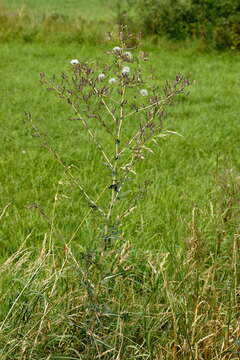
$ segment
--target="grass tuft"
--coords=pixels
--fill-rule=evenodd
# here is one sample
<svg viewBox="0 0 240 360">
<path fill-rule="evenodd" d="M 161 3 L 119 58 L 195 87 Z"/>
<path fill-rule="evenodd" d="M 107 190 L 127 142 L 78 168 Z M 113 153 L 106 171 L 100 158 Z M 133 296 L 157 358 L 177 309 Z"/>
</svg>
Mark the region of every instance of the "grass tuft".
<svg viewBox="0 0 240 360">
<path fill-rule="evenodd" d="M 239 304 L 239 290 L 236 279 L 239 256 L 237 237 L 228 245 L 224 256 L 214 256 L 205 243 L 205 250 L 197 254 L 189 247 L 184 254 L 173 257 L 168 252 L 142 252 L 126 243 L 123 247 L 102 253 L 95 252 L 73 253 L 67 245 L 56 250 L 47 234 L 38 257 L 32 258 L 29 251 L 20 249 L 7 263 L 1 266 L 1 278 L 5 285 L 4 294 L 1 298 L 1 316 L 0 339 L 2 359 L 53 359 L 58 358 L 83 359 L 131 359 L 143 358 L 158 359 L 230 359 L 233 353 L 238 352 L 239 326 L 238 318 Z"/>
</svg>

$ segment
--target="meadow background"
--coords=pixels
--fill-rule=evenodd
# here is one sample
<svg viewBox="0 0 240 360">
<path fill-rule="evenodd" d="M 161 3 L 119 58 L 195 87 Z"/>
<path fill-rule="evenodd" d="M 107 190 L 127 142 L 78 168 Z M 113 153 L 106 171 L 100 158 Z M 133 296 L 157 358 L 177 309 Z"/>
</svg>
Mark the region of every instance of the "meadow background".
<svg viewBox="0 0 240 360">
<path fill-rule="evenodd" d="M 150 55 L 145 69 L 153 67 L 162 85 L 180 72 L 192 81 L 189 96 L 179 98 L 169 109 L 163 128 L 182 134 L 165 138 L 139 169 L 138 181 L 151 180 L 147 192 L 124 229 L 125 243 L 103 253 L 98 235 L 97 220 L 84 218 L 87 208 L 83 206 L 80 191 L 65 180 L 64 170 L 33 135 L 26 121 L 25 112 L 31 112 L 36 125 L 48 135 L 51 143 L 66 164 L 76 166 L 76 176 L 96 193 L 102 173 L 95 148 L 90 144 L 87 148 L 85 136 L 77 123 L 68 120 L 71 115 L 67 106 L 39 84 L 39 73 L 58 74 L 67 69 L 71 59 L 106 61 L 105 53 L 116 45 L 113 40 L 108 41 L 106 32 L 117 29 L 116 20 L 120 15 L 119 4 L 109 0 L 27 1 L 18 0 L 1 3 L 0 46 L 0 114 L 1 122 L 0 187 L 0 254 L 1 262 L 0 359 L 238 359 L 240 335 L 239 320 L 239 215 L 240 188 L 239 54 L 235 48 L 221 51 L 205 46 L 202 39 L 171 41 L 151 35 L 142 39 L 141 48 Z M 91 286 L 97 294 L 91 295 Z"/>
</svg>

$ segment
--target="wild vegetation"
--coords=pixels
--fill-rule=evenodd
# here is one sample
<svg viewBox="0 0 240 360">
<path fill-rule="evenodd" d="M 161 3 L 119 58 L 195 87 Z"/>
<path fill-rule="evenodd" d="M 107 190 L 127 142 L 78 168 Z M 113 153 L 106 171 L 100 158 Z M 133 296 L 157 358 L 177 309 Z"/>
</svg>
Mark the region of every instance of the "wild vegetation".
<svg viewBox="0 0 240 360">
<path fill-rule="evenodd" d="M 239 150 L 238 55 L 231 52 L 202 52 L 202 44 L 186 42 L 184 47 L 161 40 L 155 45 L 135 37 L 120 40 L 109 34 L 100 40 L 94 39 L 88 27 L 89 39 L 63 45 L 64 33 L 51 33 L 48 39 L 27 42 L 21 37 L 5 38 L 2 30 L 0 67 L 2 100 L 0 106 L 2 152 L 0 156 L 1 210 L 0 350 L 2 360 L 58 359 L 239 359 L 239 321 Z M 174 92 L 182 82 L 185 88 L 183 93 Z M 168 94 L 177 95 L 172 103 L 167 100 Z M 126 157 L 118 160 L 121 150 Z M 122 186 L 125 174 L 129 179 Z M 55 6 L 60 15 L 64 10 Z M 135 160 L 129 166 L 128 157 Z M 101 216 L 101 209 L 107 216 Z"/>
<path fill-rule="evenodd" d="M 38 1 L 26 0 L 23 4 L 22 0 L 12 0 L 6 5 L 0 6 L 0 17 L 1 21 L 0 34 L 0 41 L 5 42 L 16 39 L 26 42 L 51 42 L 65 43 L 75 42 L 79 43 L 88 42 L 99 44 L 106 40 L 106 33 L 111 33 L 114 27 L 123 24 L 136 33 L 140 33 L 156 43 L 161 36 L 176 42 L 190 40 L 199 41 L 204 48 L 214 48 L 219 50 L 230 49 L 235 51 L 240 49 L 240 6 L 238 0 L 221 0 L 217 1 L 207 0 L 127 0 L 123 1 L 117 0 L 112 1 L 108 0 L 94 0 L 88 1 L 88 7 L 84 1 L 70 0 L 66 4 L 61 0 L 57 2 L 42 0 L 40 12 Z"/>
<path fill-rule="evenodd" d="M 219 49 L 224 49 L 228 48 L 240 50 L 240 4 L 238 0 L 221 0 L 217 1 L 207 0 L 146 0 L 140 0 L 134 1 L 128 0 L 128 7 L 133 9 L 131 12 L 124 10 L 121 13 L 122 20 L 129 24 L 133 24 L 138 28 L 140 27 L 145 34 L 161 36 L 165 36 L 176 41 L 183 40 L 188 38 L 193 39 L 200 39 L 205 45 Z"/>
</svg>

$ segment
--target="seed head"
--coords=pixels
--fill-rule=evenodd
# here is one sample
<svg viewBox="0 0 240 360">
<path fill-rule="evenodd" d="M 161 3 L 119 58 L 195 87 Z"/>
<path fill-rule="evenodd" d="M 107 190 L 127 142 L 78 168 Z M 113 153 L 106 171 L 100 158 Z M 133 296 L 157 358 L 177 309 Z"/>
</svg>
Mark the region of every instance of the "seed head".
<svg viewBox="0 0 240 360">
<path fill-rule="evenodd" d="M 101 81 L 103 81 L 106 77 L 107 76 L 103 73 L 100 73 L 98 76 L 98 80 Z"/>
<path fill-rule="evenodd" d="M 144 96 L 148 96 L 148 92 L 147 89 L 141 89 L 140 92 L 141 95 Z"/>
<path fill-rule="evenodd" d="M 77 59 L 74 59 L 69 62 L 73 65 L 75 65 L 79 64 L 79 61 Z"/>
<path fill-rule="evenodd" d="M 124 66 L 122 70 L 122 75 L 128 75 L 130 72 L 130 68 L 128 66 Z"/>
<path fill-rule="evenodd" d="M 116 83 L 116 79 L 113 77 L 111 78 L 110 78 L 108 82 L 110 83 L 108 84 L 112 84 Z"/>
<path fill-rule="evenodd" d="M 124 56 L 129 60 L 133 59 L 131 58 L 133 57 L 131 52 L 127 51 L 125 53 L 124 51 Z"/>
<path fill-rule="evenodd" d="M 121 48 L 119 46 L 115 46 L 112 50 L 115 54 L 119 54 L 121 52 Z"/>
</svg>

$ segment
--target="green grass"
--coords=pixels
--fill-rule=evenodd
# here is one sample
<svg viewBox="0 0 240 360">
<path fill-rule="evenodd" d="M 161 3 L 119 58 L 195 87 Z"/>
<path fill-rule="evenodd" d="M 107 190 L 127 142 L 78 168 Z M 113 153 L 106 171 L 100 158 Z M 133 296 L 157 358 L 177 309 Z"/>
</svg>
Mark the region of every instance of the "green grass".
<svg viewBox="0 0 240 360">
<path fill-rule="evenodd" d="M 26 124 L 24 112 L 30 111 L 37 126 L 48 135 L 48 141 L 67 165 L 74 165 L 74 176 L 96 196 L 106 180 L 106 173 L 94 146 L 90 144 L 78 122 L 68 120 L 72 115 L 70 108 L 39 84 L 39 73 L 59 74 L 70 66 L 69 61 L 75 57 L 85 61 L 95 59 L 100 64 L 106 63 L 108 46 L 41 44 L 22 44 L 18 41 L 0 45 L 0 95 L 1 144 L 0 165 L 0 255 L 1 259 L 0 354 L 2 360 L 45 359 L 204 359 L 230 359 L 239 352 L 239 325 L 238 320 L 239 298 L 239 177 L 240 159 L 239 136 L 240 132 L 239 113 L 239 57 L 231 53 L 203 53 L 189 45 L 184 48 L 163 44 L 155 46 L 143 44 L 144 50 L 150 53 L 150 62 L 146 64 L 146 70 L 152 65 L 162 86 L 180 72 L 192 80 L 189 97 L 179 97 L 174 106 L 168 108 L 169 115 L 164 124 L 165 129 L 177 131 L 181 136 L 172 136 L 162 139 L 154 154 L 149 153 L 145 162 L 139 165 L 137 181 L 151 180 L 147 193 L 124 225 L 124 244 L 116 242 L 110 250 L 102 251 L 103 242 L 99 232 L 99 220 L 97 216 L 85 216 L 89 211 L 78 188 L 71 183 L 59 164 Z"/>
<path fill-rule="evenodd" d="M 216 174 L 223 168 L 232 169 L 237 174 L 239 167 L 239 148 L 236 136 L 240 129 L 238 118 L 239 114 L 237 101 L 238 85 L 236 77 L 238 58 L 228 54 L 196 55 L 190 51 L 167 51 L 159 48 L 152 51 L 151 58 L 163 85 L 166 79 L 174 78 L 176 72 L 182 72 L 193 80 L 190 96 L 180 99 L 176 106 L 170 109 L 170 114 L 165 126 L 180 133 L 182 137 L 173 136 L 163 140 L 155 155 L 149 155 L 148 159 L 141 171 L 144 178 L 148 177 L 152 183 L 149 192 L 142 205 L 144 209 L 140 209 L 129 225 L 129 234 L 137 244 L 141 241 L 141 246 L 161 247 L 161 243 L 167 243 L 174 247 L 185 237 L 186 225 L 190 221 L 192 208 L 198 206 L 210 212 L 209 202 L 214 197 L 219 185 L 216 181 Z M 58 182 L 61 178 L 63 171 L 48 152 L 39 146 L 38 141 L 30 137 L 28 127 L 23 123 L 25 111 L 31 111 L 36 122 L 52 139 L 53 143 L 66 162 L 84 168 L 83 178 L 95 187 L 98 174 L 93 172 L 94 166 L 98 166 L 98 171 L 103 171 L 99 165 L 94 165 L 96 152 L 90 148 L 85 152 L 81 144 L 83 135 L 76 123 L 67 120 L 71 114 L 66 105 L 58 101 L 39 84 L 39 73 L 42 71 L 48 74 L 59 73 L 68 67 L 69 59 L 77 57 L 87 60 L 95 57 L 101 60 L 101 49 L 87 47 L 65 46 L 63 52 L 62 47 L 34 45 L 23 46 L 15 43 L 15 45 L 2 45 L 2 53 L 0 71 L 9 75 L 1 82 L 2 100 L 1 107 L 2 139 L 5 150 L 1 160 L 2 207 L 10 201 L 9 219 L 6 223 L 2 243 L 1 252 L 9 253 L 33 227 L 40 233 L 47 226 L 36 213 L 25 208 L 28 203 L 39 202 L 50 213 Z M 70 201 L 64 199 L 59 205 L 59 213 L 55 222 L 69 234 L 77 224 L 81 207 L 77 190 L 69 194 L 67 189 L 66 195 L 70 195 Z M 139 227 L 140 215 L 143 210 L 146 228 L 142 234 Z M 12 230 L 18 233 L 10 248 L 8 240 Z M 151 241 L 151 236 L 157 236 L 158 241 Z M 63 215 L 67 222 L 61 225 Z"/>
<path fill-rule="evenodd" d="M 105 0 L 101 1 L 93 0 L 87 2 L 81 1 L 74 1 L 70 2 L 62 1 L 42 1 L 40 4 L 36 1 L 25 1 L 27 2 L 16 1 L 8 2 L 4 1 L 0 2 L 0 15 L 1 19 L 0 36 L 0 42 L 3 43 L 14 41 L 20 41 L 26 43 L 30 43 L 34 42 L 41 43 L 54 43 L 63 44 L 76 43 L 80 44 L 89 42 L 93 45 L 102 43 L 106 40 L 107 34 L 111 32 L 116 25 L 116 20 L 119 11 L 116 1 Z"/>
<path fill-rule="evenodd" d="M 11 0 L 9 1 L 2 1 L 2 3 L 7 5 L 7 7 L 13 10 L 20 9 L 27 9 L 31 10 L 35 13 L 39 13 L 39 9 L 42 14 L 45 13 L 55 13 L 67 16 L 80 16 L 85 17 L 92 20 L 107 19 L 111 19 L 116 10 L 116 0 L 112 1 L 108 0 L 90 0 L 86 2 L 85 0 L 49 0 L 43 0 L 39 3 L 38 1 L 30 0 Z"/>
</svg>

